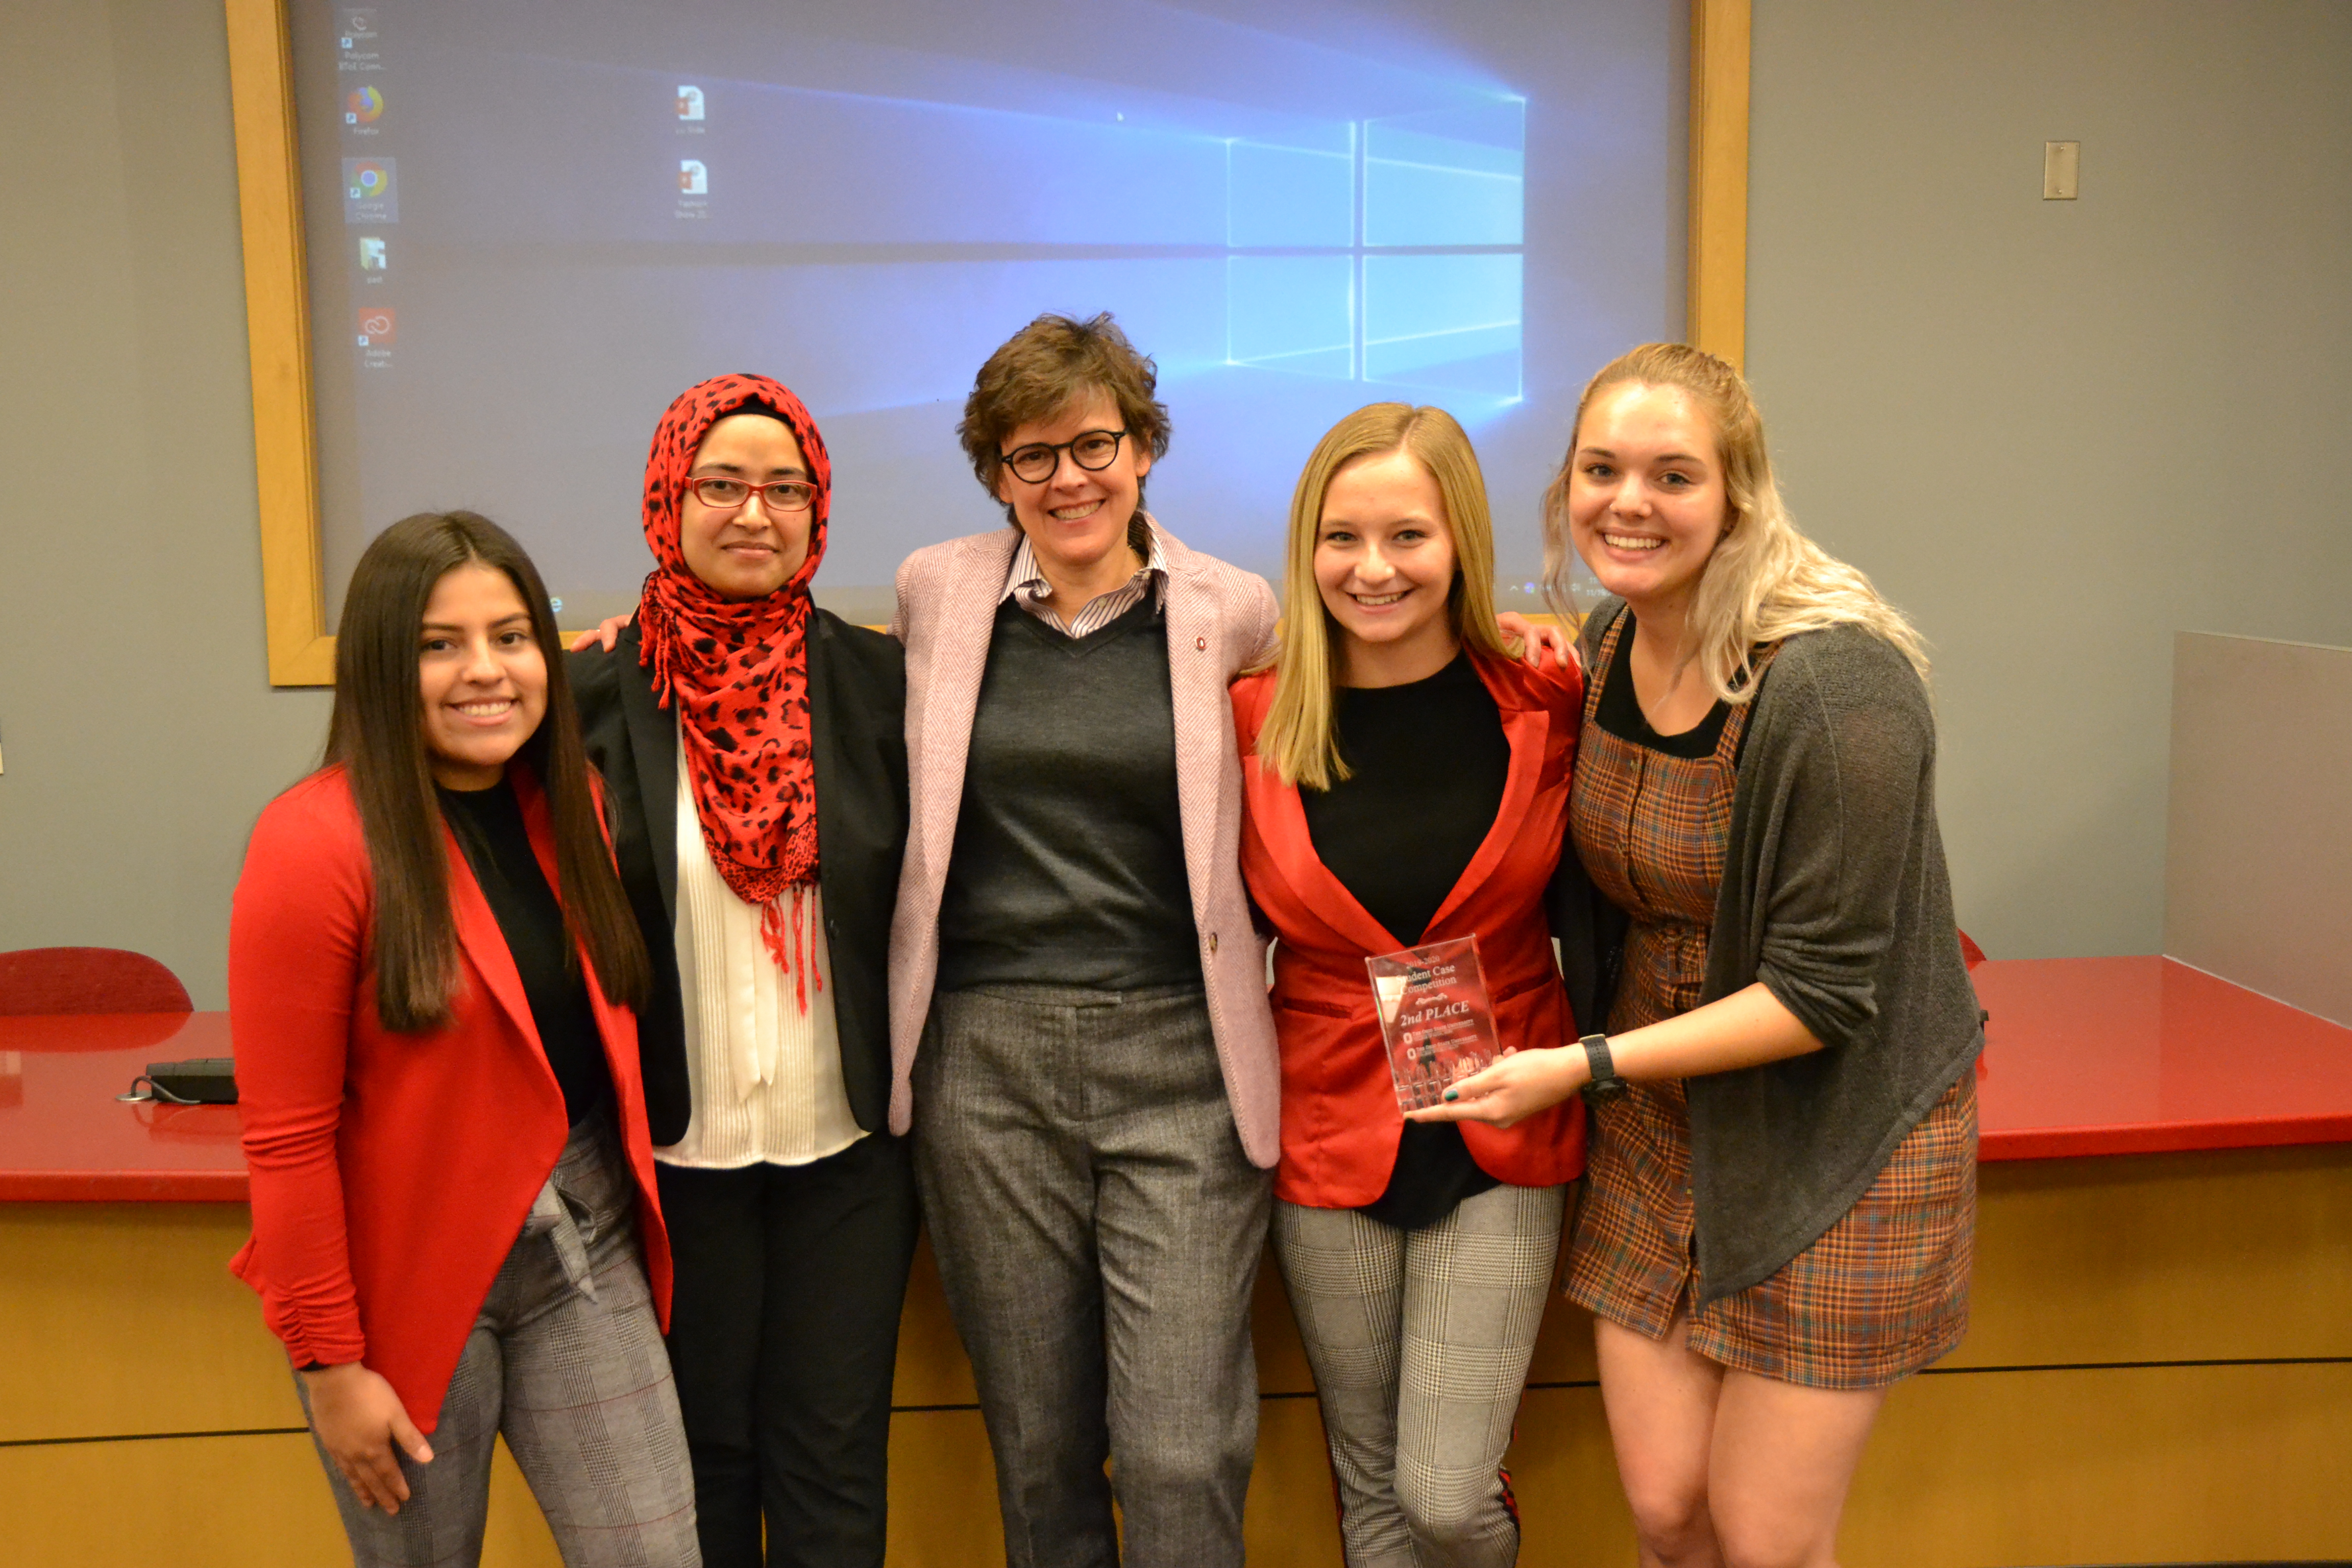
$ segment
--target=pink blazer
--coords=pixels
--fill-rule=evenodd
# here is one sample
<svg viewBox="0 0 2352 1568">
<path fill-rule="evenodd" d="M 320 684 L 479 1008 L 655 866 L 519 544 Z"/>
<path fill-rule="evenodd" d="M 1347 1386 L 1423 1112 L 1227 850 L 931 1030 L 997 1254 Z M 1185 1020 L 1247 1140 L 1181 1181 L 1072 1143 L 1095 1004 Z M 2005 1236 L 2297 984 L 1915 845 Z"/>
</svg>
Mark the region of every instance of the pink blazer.
<svg viewBox="0 0 2352 1568">
<path fill-rule="evenodd" d="M 1243 784 L 1228 685 L 1240 670 L 1271 655 L 1278 608 L 1265 579 L 1188 549 L 1155 523 L 1170 568 L 1166 606 L 1181 821 L 1211 1022 L 1234 1119 L 1245 1152 L 1258 1167 L 1273 1168 L 1279 1158 L 1279 1059 L 1266 990 L 1265 944 L 1254 928 L 1239 861 Z M 914 1110 L 910 1077 L 932 998 L 939 953 L 938 916 L 955 837 L 971 728 L 996 615 L 1019 535 L 1010 527 L 929 546 L 906 558 L 897 576 L 897 631 L 906 647 L 910 824 L 890 943 L 891 1129 L 908 1132 Z"/>
</svg>

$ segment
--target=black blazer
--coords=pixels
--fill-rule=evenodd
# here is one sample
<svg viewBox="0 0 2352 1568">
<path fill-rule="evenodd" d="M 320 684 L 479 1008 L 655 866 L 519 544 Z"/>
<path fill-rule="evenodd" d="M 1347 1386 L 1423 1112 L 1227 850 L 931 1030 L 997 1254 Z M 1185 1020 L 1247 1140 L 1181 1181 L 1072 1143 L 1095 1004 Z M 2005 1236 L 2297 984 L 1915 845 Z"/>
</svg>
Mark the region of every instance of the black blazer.
<svg viewBox="0 0 2352 1568">
<path fill-rule="evenodd" d="M 904 657 L 899 642 L 815 608 L 807 626 L 808 682 L 822 894 L 846 1096 L 857 1125 L 870 1132 L 887 1131 L 890 1072 L 886 980 L 889 930 L 908 824 Z M 598 648 L 566 656 L 589 758 L 604 778 L 607 817 L 621 877 L 643 934 L 654 974 L 653 996 L 638 1016 L 642 1072 L 653 1143 L 677 1143 L 688 1131 L 691 1110 L 680 982 L 676 962 L 677 735 L 675 713 L 656 706 L 636 626 L 631 624 L 610 654 Z"/>
</svg>

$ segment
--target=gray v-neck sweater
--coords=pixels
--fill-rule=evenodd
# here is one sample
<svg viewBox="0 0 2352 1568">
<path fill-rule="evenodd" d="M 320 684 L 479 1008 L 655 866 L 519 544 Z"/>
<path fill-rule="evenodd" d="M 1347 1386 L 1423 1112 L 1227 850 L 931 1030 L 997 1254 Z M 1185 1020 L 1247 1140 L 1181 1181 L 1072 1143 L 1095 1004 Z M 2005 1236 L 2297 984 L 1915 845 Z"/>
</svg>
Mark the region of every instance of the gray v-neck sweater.
<svg viewBox="0 0 2352 1568">
<path fill-rule="evenodd" d="M 1974 1061 L 1981 1043 L 1980 1011 L 1959 950 L 1933 794 L 1936 731 L 1926 689 L 1899 650 L 1863 627 L 1851 624 L 1788 639 L 1757 692 L 1740 754 L 1702 1005 L 1760 981 L 1826 1047 L 1784 1061 L 1688 1079 L 1696 1253 L 1704 1301 L 1719 1300 L 1769 1278 L 1830 1228 L 1869 1187 L 1898 1143 Z M 1557 929 L 1586 946 L 1567 963 L 1581 1018 L 1603 1017 L 1622 923 L 1582 879 L 1571 841 L 1553 893 Z M 1586 618 L 1581 637 L 1589 668 L 1622 602 L 1609 597 Z"/>
<path fill-rule="evenodd" d="M 943 994 L 985 984 L 1045 984 L 1117 992 L 1203 983 L 1182 835 L 1166 616 L 1150 595 L 1107 625 L 1077 639 L 1049 626 L 1007 597 L 1000 605 L 972 722 L 957 832 L 938 917 L 940 947 L 935 988 Z"/>
</svg>

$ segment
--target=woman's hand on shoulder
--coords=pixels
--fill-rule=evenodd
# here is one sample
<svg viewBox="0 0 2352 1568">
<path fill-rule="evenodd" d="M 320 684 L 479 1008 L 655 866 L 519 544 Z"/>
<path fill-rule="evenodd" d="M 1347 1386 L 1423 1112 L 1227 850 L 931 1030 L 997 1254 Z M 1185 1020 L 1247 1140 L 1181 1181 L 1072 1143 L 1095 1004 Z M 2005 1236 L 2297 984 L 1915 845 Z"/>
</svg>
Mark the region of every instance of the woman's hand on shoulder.
<svg viewBox="0 0 2352 1568">
<path fill-rule="evenodd" d="M 1496 614 L 1497 627 L 1506 642 L 1518 641 L 1521 659 L 1531 668 L 1541 668 L 1548 663 L 1559 667 L 1581 666 L 1574 633 L 1556 621 L 1538 624 L 1514 611 L 1504 611 Z"/>
<path fill-rule="evenodd" d="M 411 1492 L 398 1464 L 394 1445 L 420 1465 L 432 1461 L 432 1451 L 387 1380 L 361 1363 L 354 1362 L 303 1372 L 313 1428 L 322 1447 L 363 1505 L 395 1515 Z"/>
<path fill-rule="evenodd" d="M 1507 1047 L 1502 1057 L 1482 1071 L 1464 1079 L 1448 1090 L 1443 1104 L 1406 1113 L 1409 1120 L 1426 1121 L 1480 1121 L 1504 1128 L 1562 1102 L 1579 1091 L 1590 1079 L 1584 1052 L 1572 1047 L 1515 1051 Z"/>
<path fill-rule="evenodd" d="M 569 651 L 586 651 L 593 647 L 601 647 L 603 651 L 611 652 L 616 648 L 619 632 L 631 623 L 632 614 L 606 617 L 596 629 L 579 634 L 570 645 Z"/>
</svg>

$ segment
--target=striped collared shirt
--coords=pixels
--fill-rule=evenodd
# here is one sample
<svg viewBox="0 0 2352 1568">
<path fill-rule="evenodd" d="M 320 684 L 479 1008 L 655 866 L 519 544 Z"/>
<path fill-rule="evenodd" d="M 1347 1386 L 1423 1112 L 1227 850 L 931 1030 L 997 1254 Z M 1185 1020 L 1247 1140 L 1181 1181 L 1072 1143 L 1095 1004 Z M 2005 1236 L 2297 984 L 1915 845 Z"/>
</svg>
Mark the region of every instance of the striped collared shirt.
<svg viewBox="0 0 2352 1568">
<path fill-rule="evenodd" d="M 1053 588 L 1040 569 L 1031 542 L 1024 535 L 1011 563 L 1003 596 L 1011 597 L 1021 609 L 1073 638 L 1084 637 L 1113 621 L 1140 602 L 1147 592 L 1156 592 L 1163 603 L 1169 566 L 1158 530 L 1139 508 L 1129 522 L 1128 543 L 1146 563 L 1123 586 L 1097 596 L 1079 609 L 1074 620 L 1066 620 L 1052 603 Z"/>
</svg>

